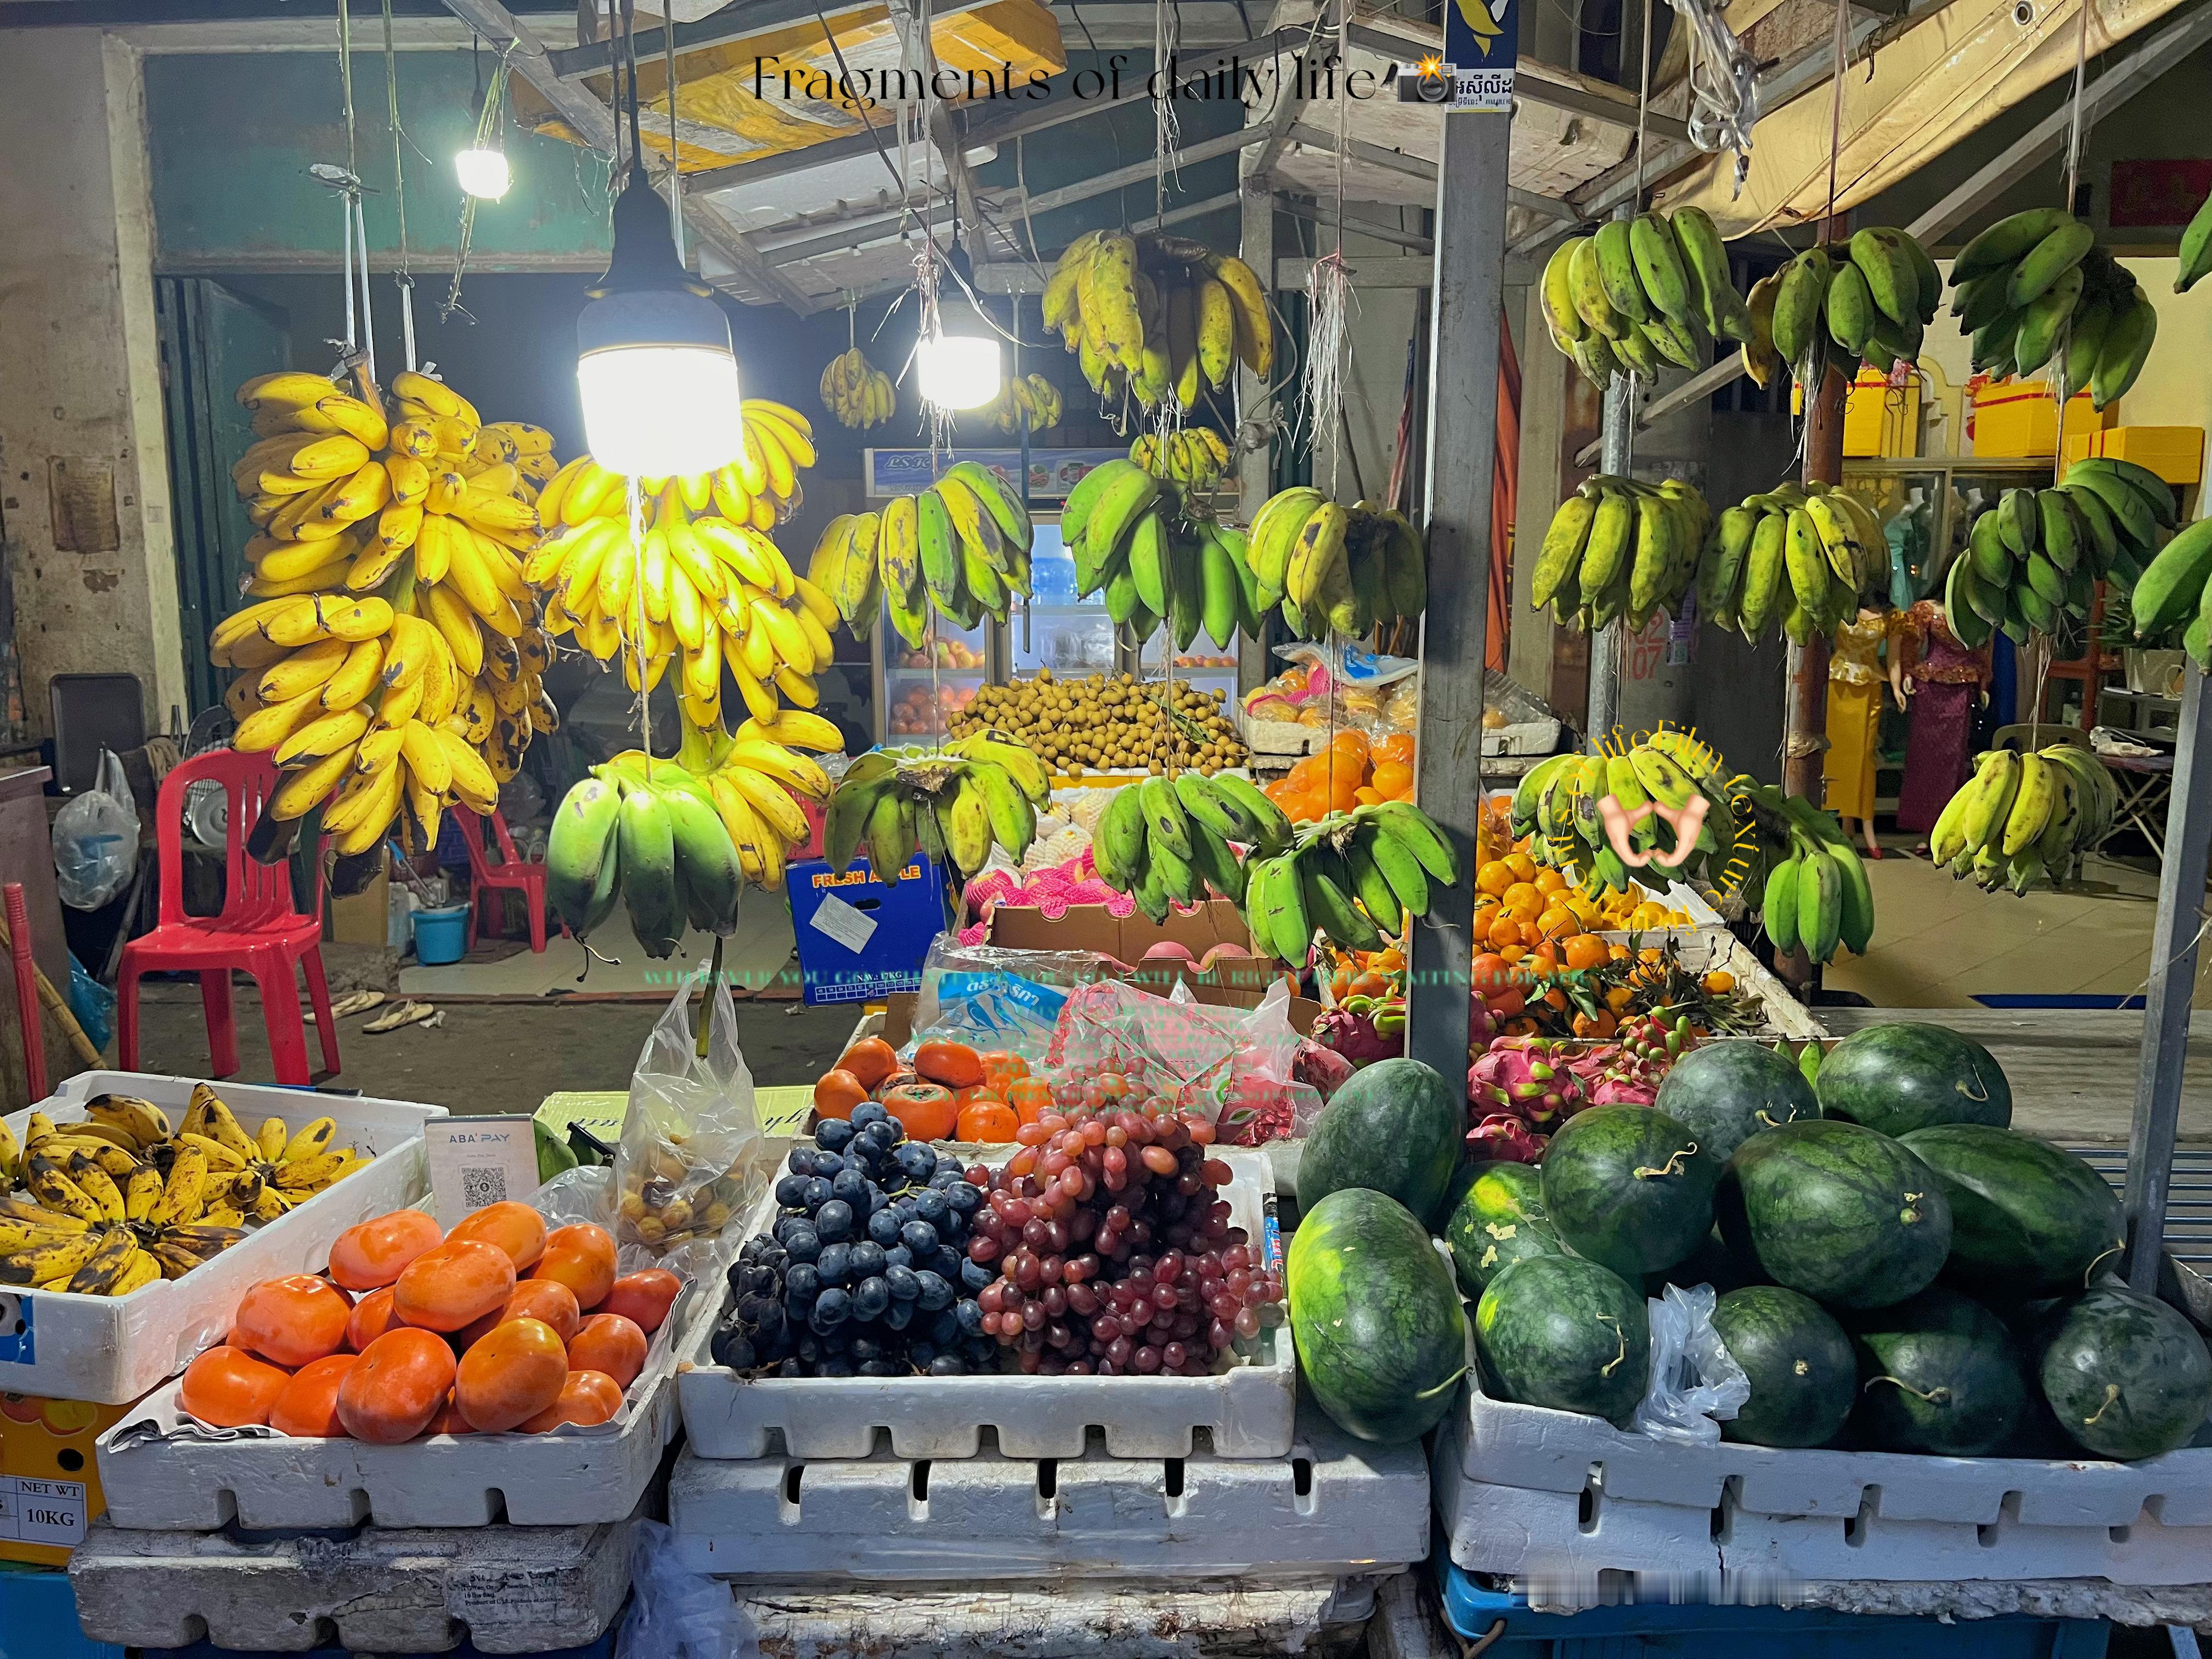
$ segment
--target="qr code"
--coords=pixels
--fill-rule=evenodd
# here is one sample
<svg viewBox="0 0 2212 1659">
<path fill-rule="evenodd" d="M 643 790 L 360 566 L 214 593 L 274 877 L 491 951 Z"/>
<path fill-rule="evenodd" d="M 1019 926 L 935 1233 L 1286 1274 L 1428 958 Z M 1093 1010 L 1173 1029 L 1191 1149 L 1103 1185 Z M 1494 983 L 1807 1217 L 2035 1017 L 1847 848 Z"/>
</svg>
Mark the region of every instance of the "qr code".
<svg viewBox="0 0 2212 1659">
<path fill-rule="evenodd" d="M 503 1169 L 465 1168 L 461 1171 L 463 1203 L 471 1210 L 507 1200 L 506 1173 Z"/>
</svg>

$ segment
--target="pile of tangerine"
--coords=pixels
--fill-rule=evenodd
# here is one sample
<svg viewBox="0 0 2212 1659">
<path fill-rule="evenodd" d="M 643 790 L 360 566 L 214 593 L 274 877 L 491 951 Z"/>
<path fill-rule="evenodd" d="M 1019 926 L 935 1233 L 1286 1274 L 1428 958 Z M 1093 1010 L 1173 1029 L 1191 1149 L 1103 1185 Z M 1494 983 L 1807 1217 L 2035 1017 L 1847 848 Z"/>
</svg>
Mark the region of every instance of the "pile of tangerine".
<svg viewBox="0 0 2212 1659">
<path fill-rule="evenodd" d="M 1336 732 L 1325 747 L 1294 763 L 1285 778 L 1264 791 L 1294 822 L 1316 822 L 1332 810 L 1348 811 L 1358 805 L 1411 799 L 1413 787 L 1414 738 L 1408 732 L 1394 732 L 1372 740 L 1358 729 Z"/>
</svg>

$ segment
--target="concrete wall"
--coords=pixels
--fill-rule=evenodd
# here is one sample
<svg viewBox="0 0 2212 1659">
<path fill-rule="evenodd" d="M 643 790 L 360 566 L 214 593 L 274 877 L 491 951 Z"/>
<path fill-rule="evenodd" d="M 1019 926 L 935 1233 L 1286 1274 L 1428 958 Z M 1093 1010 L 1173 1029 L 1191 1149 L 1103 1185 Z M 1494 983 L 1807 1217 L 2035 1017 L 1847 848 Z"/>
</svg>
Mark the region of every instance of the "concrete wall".
<svg viewBox="0 0 2212 1659">
<path fill-rule="evenodd" d="M 128 671 L 141 677 L 149 726 L 161 726 L 185 694 L 151 269 L 152 229 L 138 66 L 133 53 L 94 30 L 43 28 L 0 36 L 0 542 L 10 569 L 28 726 L 47 731 L 47 678 L 60 672 Z"/>
</svg>

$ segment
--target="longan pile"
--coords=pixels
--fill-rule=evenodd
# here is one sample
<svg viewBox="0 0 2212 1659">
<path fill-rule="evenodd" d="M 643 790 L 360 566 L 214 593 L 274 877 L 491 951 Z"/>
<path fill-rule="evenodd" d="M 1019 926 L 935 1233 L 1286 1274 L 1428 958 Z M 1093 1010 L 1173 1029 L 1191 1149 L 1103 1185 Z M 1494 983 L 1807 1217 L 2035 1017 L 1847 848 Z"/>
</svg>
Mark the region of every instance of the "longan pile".
<svg viewBox="0 0 2212 1659">
<path fill-rule="evenodd" d="M 1056 769 L 1141 769 L 1161 775 L 1171 767 L 1194 769 L 1204 775 L 1244 763 L 1248 754 L 1225 711 L 1222 690 L 1200 691 L 1179 680 L 1164 689 L 1125 672 L 1062 681 L 1043 668 L 1035 677 L 1008 685 L 985 685 L 951 724 L 953 736 L 990 726 L 1018 737 Z M 1177 718 L 1171 720 L 1161 706 L 1164 700 Z"/>
</svg>

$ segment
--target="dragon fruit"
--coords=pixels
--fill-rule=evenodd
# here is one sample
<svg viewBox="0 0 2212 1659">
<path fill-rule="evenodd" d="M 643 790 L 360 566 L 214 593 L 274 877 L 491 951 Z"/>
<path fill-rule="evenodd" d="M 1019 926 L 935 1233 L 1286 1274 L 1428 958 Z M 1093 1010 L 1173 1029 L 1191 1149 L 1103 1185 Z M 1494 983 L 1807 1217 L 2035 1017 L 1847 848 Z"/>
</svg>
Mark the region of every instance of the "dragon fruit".
<svg viewBox="0 0 2212 1659">
<path fill-rule="evenodd" d="M 1310 1038 L 1301 1040 L 1294 1049 L 1291 1069 L 1292 1079 L 1312 1086 L 1326 1103 L 1357 1068 L 1350 1060 L 1332 1048 Z"/>
<path fill-rule="evenodd" d="M 1564 1048 L 1538 1036 L 1496 1038 L 1469 1067 L 1468 1084 L 1472 1109 L 1486 1115 L 1502 1113 L 1517 1116 L 1532 1128 L 1545 1131 L 1588 1104 L 1581 1081 L 1570 1067 Z"/>
<path fill-rule="evenodd" d="M 1574 1058 L 1570 1069 L 1582 1084 L 1591 1104 L 1655 1105 L 1658 1087 L 1673 1062 L 1692 1044 L 1685 1016 L 1670 1024 L 1646 1014 L 1623 1026 L 1614 1040 Z"/>
<path fill-rule="evenodd" d="M 1405 1006 L 1401 1001 L 1353 996 L 1324 1012 L 1314 1024 L 1313 1040 L 1346 1060 L 1356 1068 L 1404 1053 Z"/>
<path fill-rule="evenodd" d="M 1532 1164 L 1539 1162 L 1548 1137 L 1534 1134 L 1524 1121 L 1510 1113 L 1496 1113 L 1486 1116 L 1465 1138 L 1472 1157 L 1483 1160 Z"/>
<path fill-rule="evenodd" d="M 1498 1036 L 1498 1021 L 1479 989 L 1470 999 L 1468 1042 L 1470 1057 L 1480 1054 Z"/>
</svg>

